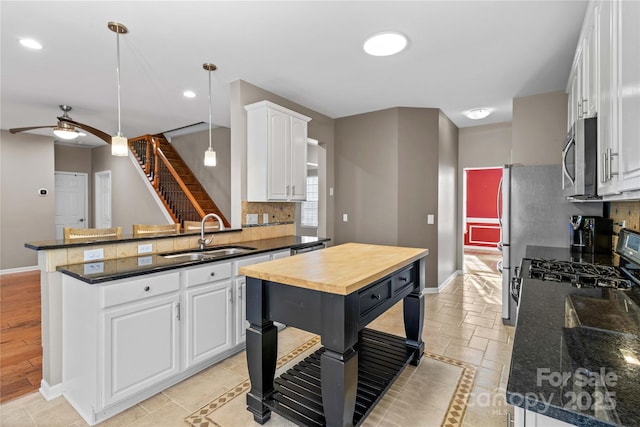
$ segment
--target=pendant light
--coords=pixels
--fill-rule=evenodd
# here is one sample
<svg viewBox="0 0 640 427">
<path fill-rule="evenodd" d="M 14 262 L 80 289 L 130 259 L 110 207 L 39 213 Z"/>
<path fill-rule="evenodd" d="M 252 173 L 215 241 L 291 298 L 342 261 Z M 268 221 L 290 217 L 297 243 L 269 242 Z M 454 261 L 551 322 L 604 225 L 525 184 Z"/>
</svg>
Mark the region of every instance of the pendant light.
<svg viewBox="0 0 640 427">
<path fill-rule="evenodd" d="M 216 65 L 209 63 L 203 64 L 203 68 L 208 71 L 209 77 L 209 144 L 208 148 L 205 152 L 204 161 L 204 165 L 207 166 L 212 167 L 216 166 L 217 161 L 216 158 L 216 152 L 212 148 L 212 110 L 211 87 L 211 72 L 217 69 Z"/>
<path fill-rule="evenodd" d="M 120 47 L 119 38 L 120 34 L 124 34 L 128 33 L 127 27 L 123 24 L 115 22 L 108 22 L 108 28 L 112 31 L 116 33 L 117 47 L 117 66 L 116 70 L 117 74 L 117 100 L 118 122 L 118 131 L 116 135 L 112 136 L 111 145 L 111 151 L 114 156 L 128 156 L 128 139 L 122 135 L 121 130 L 120 85 Z"/>
</svg>

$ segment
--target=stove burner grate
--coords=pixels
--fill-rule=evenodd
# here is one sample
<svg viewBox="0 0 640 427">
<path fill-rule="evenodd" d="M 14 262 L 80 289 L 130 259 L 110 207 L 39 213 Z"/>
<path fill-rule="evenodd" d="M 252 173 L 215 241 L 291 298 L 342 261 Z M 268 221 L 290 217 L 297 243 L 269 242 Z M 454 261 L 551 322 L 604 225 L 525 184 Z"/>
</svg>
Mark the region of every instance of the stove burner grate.
<svg viewBox="0 0 640 427">
<path fill-rule="evenodd" d="M 548 260 L 544 259 L 532 259 L 529 270 L 529 277 L 535 279 L 559 282 L 570 283 L 577 287 L 595 287 L 625 289 L 631 288 L 632 282 L 622 274 L 618 268 L 610 266 L 606 266 L 579 262 Z"/>
</svg>

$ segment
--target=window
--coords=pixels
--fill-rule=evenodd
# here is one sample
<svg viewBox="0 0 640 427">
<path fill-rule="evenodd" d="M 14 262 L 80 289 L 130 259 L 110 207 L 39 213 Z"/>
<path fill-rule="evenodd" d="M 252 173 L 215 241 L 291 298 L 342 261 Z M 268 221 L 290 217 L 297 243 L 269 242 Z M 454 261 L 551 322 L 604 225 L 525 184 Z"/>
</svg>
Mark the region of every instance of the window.
<svg viewBox="0 0 640 427">
<path fill-rule="evenodd" d="M 301 211 L 301 225 L 307 227 L 318 227 L 318 176 L 307 176 L 307 201 L 302 202 Z"/>
</svg>

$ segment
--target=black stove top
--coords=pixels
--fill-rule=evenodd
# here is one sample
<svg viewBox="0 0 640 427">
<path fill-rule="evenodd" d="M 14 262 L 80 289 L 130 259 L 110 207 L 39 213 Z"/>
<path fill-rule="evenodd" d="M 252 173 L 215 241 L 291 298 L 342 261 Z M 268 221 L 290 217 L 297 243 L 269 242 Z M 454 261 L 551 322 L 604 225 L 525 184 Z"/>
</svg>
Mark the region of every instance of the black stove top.
<svg viewBox="0 0 640 427">
<path fill-rule="evenodd" d="M 577 287 L 589 287 L 614 288 L 623 290 L 630 289 L 633 285 L 633 283 L 626 274 L 617 267 L 586 263 L 582 262 L 549 260 L 540 258 L 530 259 L 529 277 L 536 279 L 559 282 L 570 283 Z"/>
</svg>

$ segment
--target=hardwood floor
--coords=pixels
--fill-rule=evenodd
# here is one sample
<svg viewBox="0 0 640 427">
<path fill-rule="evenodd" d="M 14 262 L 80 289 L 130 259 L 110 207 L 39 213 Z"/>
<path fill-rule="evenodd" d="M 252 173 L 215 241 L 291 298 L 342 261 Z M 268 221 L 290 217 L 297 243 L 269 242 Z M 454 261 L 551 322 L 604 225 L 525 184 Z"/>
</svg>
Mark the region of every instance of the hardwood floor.
<svg viewBox="0 0 640 427">
<path fill-rule="evenodd" d="M 41 318 L 40 281 L 40 271 L 31 271 L 29 272 L 0 275 L 0 402 L 5 402 L 36 390 L 40 387 L 42 375 Z"/>
</svg>

